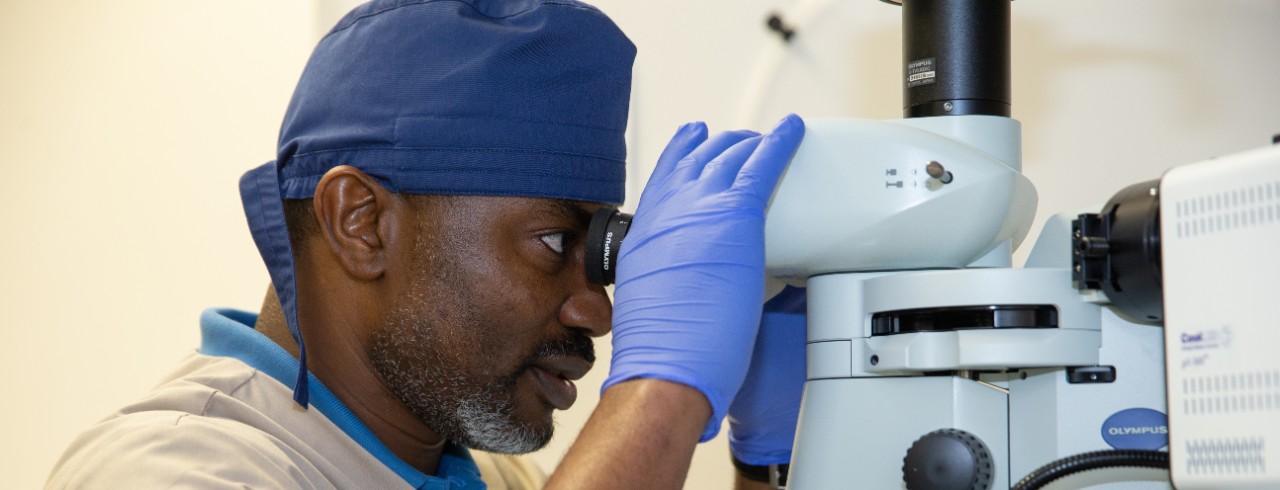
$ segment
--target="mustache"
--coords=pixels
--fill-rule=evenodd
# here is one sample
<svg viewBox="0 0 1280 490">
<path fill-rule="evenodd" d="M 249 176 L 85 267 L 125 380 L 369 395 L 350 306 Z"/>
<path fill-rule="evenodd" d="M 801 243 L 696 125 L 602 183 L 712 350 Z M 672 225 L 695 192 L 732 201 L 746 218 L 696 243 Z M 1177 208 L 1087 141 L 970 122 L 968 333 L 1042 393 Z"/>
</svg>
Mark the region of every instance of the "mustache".
<svg viewBox="0 0 1280 490">
<path fill-rule="evenodd" d="M 530 361 L 546 357 L 563 357 L 574 356 L 582 358 L 593 364 L 596 359 L 593 340 L 582 332 L 574 330 L 565 338 L 543 342 L 536 347 Z"/>
<path fill-rule="evenodd" d="M 593 342 L 590 337 L 574 329 L 564 338 L 545 341 L 537 345 L 533 351 L 513 373 L 497 384 L 509 389 L 515 385 L 523 374 L 535 366 L 538 360 L 544 358 L 550 358 L 576 356 L 594 364 L 596 359 Z"/>
</svg>

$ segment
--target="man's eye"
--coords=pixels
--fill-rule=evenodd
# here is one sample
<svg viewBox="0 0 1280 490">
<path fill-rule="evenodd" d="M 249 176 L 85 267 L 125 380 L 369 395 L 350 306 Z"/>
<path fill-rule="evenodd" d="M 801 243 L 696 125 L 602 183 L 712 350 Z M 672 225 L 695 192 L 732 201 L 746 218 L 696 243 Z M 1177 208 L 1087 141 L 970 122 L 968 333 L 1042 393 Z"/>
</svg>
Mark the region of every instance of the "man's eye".
<svg viewBox="0 0 1280 490">
<path fill-rule="evenodd" d="M 561 254 L 565 253 L 565 233 L 553 233 L 551 234 L 547 234 L 540 237 L 543 243 L 556 253 Z"/>
</svg>

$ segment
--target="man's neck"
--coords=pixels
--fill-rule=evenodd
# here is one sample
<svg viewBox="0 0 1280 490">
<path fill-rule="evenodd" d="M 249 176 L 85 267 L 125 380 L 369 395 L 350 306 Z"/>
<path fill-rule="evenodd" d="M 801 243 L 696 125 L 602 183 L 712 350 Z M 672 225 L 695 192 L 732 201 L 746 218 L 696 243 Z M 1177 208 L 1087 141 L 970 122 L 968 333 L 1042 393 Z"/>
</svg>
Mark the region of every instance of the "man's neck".
<svg viewBox="0 0 1280 490">
<path fill-rule="evenodd" d="M 264 299 L 259 315 L 253 328 L 290 353 L 295 359 L 299 358 L 299 352 L 297 344 L 292 337 L 285 322 L 280 303 L 273 288 L 269 287 Z"/>
<path fill-rule="evenodd" d="M 409 411 L 407 407 L 391 394 L 370 363 L 347 350 L 346 355 L 338 355 L 338 362 L 326 362 L 329 350 L 308 344 L 308 368 L 392 453 L 410 465 L 428 475 L 436 475 L 443 450 L 443 438 L 428 427 Z M 299 349 L 288 328 L 274 290 L 269 288 L 254 328 L 291 354 L 295 359 L 299 358 Z M 347 368 L 328 369 L 335 365 Z M 330 375 L 335 371 L 345 375 Z"/>
</svg>

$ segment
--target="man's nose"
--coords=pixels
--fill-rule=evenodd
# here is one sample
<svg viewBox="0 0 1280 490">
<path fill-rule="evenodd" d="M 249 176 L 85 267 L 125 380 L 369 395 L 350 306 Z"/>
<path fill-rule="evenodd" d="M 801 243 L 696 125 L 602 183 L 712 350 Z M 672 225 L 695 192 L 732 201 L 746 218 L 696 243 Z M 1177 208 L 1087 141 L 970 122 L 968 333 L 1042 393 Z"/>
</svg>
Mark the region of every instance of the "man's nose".
<svg viewBox="0 0 1280 490">
<path fill-rule="evenodd" d="M 600 337 L 611 331 L 612 313 L 612 303 L 604 287 L 589 282 L 583 277 L 580 283 L 575 285 L 574 291 L 562 305 L 560 312 L 560 322 L 566 326 L 580 328 L 587 330 L 587 334 L 593 337 Z"/>
<path fill-rule="evenodd" d="M 559 319 L 562 325 L 584 329 L 591 337 L 600 337 L 610 332 L 612 321 L 612 302 L 606 291 L 605 287 L 588 281 L 585 271 L 585 252 L 582 247 L 578 247 L 573 267 L 567 272 L 566 278 L 572 291 L 560 308 Z"/>
</svg>

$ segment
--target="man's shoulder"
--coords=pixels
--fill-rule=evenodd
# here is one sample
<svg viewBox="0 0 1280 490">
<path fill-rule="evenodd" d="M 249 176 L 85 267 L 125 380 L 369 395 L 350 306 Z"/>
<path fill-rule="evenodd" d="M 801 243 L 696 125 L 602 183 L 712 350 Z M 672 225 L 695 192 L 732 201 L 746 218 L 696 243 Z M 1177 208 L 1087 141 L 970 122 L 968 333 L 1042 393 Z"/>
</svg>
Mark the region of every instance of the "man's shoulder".
<svg viewBox="0 0 1280 490">
<path fill-rule="evenodd" d="M 332 488 L 348 478 L 353 471 L 345 465 L 333 467 L 322 452 L 340 450 L 345 436 L 316 410 L 298 410 L 292 405 L 288 387 L 237 359 L 198 355 L 188 358 L 149 395 L 101 421 L 77 437 L 52 471 L 47 488 L 133 488 L 172 487 L 219 488 L 225 485 L 246 488 Z"/>
<path fill-rule="evenodd" d="M 103 421 L 79 436 L 55 467 L 48 483 L 48 488 L 158 488 L 181 487 L 218 488 L 225 486 L 239 488 L 290 488 L 304 486 L 307 480 L 298 478 L 299 474 L 314 473 L 301 467 L 307 463 L 297 452 L 272 435 L 237 421 L 174 410 L 147 410 L 118 415 Z"/>
</svg>

